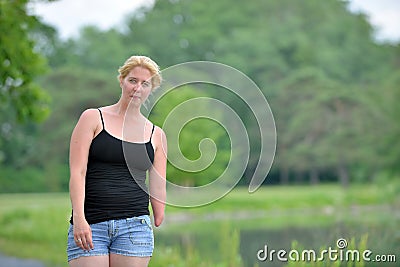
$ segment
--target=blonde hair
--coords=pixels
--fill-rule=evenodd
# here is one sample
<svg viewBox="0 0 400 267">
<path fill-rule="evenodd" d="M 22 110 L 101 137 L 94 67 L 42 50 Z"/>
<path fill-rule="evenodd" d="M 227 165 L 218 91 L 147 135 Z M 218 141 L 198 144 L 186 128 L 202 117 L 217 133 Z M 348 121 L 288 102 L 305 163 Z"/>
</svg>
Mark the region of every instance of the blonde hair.
<svg viewBox="0 0 400 267">
<path fill-rule="evenodd" d="M 132 69 L 138 66 L 145 68 L 149 70 L 152 76 L 152 90 L 154 90 L 159 87 L 162 81 L 162 78 L 160 72 L 159 66 L 151 59 L 149 57 L 143 56 L 134 55 L 129 58 L 125 61 L 124 65 L 118 68 L 119 75 L 118 78 L 125 78 L 129 73 Z"/>
</svg>

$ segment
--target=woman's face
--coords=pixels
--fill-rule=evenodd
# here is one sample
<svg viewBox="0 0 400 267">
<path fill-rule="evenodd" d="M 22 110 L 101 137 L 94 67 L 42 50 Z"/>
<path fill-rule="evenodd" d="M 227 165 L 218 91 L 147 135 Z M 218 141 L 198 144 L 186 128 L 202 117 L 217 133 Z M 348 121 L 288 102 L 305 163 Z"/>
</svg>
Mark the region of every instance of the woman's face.
<svg viewBox="0 0 400 267">
<path fill-rule="evenodd" d="M 120 85 L 122 89 L 122 96 L 129 99 L 132 103 L 141 104 L 145 102 L 150 93 L 152 89 L 152 84 L 151 80 L 152 76 L 150 71 L 146 68 L 140 67 L 142 66 L 137 66 L 132 69 L 125 78 L 120 77 Z"/>
</svg>

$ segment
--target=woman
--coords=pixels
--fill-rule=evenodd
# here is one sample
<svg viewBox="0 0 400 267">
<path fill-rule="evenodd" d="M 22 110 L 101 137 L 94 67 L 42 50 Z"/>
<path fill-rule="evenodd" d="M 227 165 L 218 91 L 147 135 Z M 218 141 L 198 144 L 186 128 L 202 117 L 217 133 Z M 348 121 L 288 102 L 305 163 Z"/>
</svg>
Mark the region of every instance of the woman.
<svg viewBox="0 0 400 267">
<path fill-rule="evenodd" d="M 152 255 L 154 244 L 152 225 L 150 220 L 149 201 L 151 204 L 155 227 L 161 225 L 164 215 L 166 192 L 166 153 L 167 146 L 166 137 L 162 129 L 153 124 L 141 114 L 140 108 L 151 92 L 161 84 L 161 77 L 158 65 L 146 56 L 132 56 L 119 69 L 119 83 L 123 93 L 117 103 L 96 109 L 85 110 L 81 115 L 72 133 L 70 145 L 70 194 L 72 209 L 71 223 L 68 234 L 68 246 L 67 250 L 69 267 L 125 267 L 129 266 L 142 267 L 147 266 Z M 149 195 L 145 182 L 147 174 L 149 179 Z"/>
</svg>

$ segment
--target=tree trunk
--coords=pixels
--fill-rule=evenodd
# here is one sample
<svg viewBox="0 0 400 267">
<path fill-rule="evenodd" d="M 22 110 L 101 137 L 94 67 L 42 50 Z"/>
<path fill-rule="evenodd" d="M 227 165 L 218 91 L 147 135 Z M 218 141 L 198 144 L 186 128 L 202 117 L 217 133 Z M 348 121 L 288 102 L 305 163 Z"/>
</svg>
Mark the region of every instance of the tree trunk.
<svg viewBox="0 0 400 267">
<path fill-rule="evenodd" d="M 280 172 L 280 183 L 283 185 L 285 185 L 289 184 L 289 172 L 288 168 L 284 167 L 283 167 Z"/>
<path fill-rule="evenodd" d="M 316 168 L 312 168 L 310 174 L 310 183 L 313 185 L 319 184 L 320 180 L 319 182 L 319 174 L 317 169 Z"/>
<path fill-rule="evenodd" d="M 301 184 L 303 180 L 302 172 L 298 171 L 296 171 L 295 174 L 295 184 Z"/>
<path fill-rule="evenodd" d="M 343 162 L 340 162 L 338 168 L 338 174 L 339 180 L 341 184 L 344 188 L 348 188 L 349 184 L 349 174 L 347 168 Z"/>
</svg>

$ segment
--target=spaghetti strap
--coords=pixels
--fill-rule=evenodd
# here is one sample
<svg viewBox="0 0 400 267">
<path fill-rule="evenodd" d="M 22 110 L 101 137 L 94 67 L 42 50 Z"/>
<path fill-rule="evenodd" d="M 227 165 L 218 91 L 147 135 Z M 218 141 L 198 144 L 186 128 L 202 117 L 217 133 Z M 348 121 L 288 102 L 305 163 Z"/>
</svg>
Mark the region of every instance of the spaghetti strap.
<svg viewBox="0 0 400 267">
<path fill-rule="evenodd" d="M 100 109 L 99 107 L 98 109 L 100 113 L 101 120 L 103 128 L 103 131 L 105 129 L 104 124 L 104 122 L 101 110 Z"/>
<path fill-rule="evenodd" d="M 154 132 L 155 127 L 154 123 L 152 129 L 152 130 L 149 142 L 152 140 L 152 136 Z"/>
</svg>

